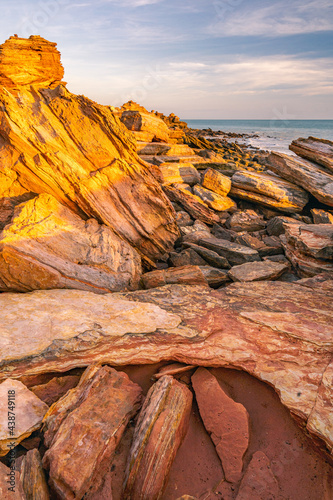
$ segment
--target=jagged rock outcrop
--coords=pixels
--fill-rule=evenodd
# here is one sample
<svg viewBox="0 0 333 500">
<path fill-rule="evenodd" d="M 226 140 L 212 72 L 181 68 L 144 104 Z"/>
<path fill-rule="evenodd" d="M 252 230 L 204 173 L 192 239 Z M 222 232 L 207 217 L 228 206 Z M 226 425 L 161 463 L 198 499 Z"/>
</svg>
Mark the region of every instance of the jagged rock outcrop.
<svg viewBox="0 0 333 500">
<path fill-rule="evenodd" d="M 1 107 L 0 112 L 0 179 L 5 176 L 11 186 L 7 185 L 3 193 L 0 186 L 0 198 L 32 193 L 49 193 L 84 218 L 94 218 L 110 227 L 121 237 L 126 240 L 150 261 L 157 259 L 171 248 L 179 233 L 174 220 L 174 212 L 169 201 L 144 162 L 137 156 L 135 140 L 108 106 L 99 105 L 85 97 L 71 94 L 62 84 L 49 87 L 42 81 L 31 87 L 21 85 L 19 94 L 15 95 L 10 87 L 3 87 L 0 92 Z M 33 72 L 34 62 L 28 59 Z"/>
<path fill-rule="evenodd" d="M 291 156 L 281 153 L 272 152 L 268 158 L 271 170 L 288 181 L 291 181 L 300 186 L 311 194 L 321 202 L 329 206 L 333 206 L 333 174 L 328 170 L 314 163 L 303 159 L 291 157 Z"/>
<path fill-rule="evenodd" d="M 28 39 L 11 36 L 5 43 L 0 46 L 0 85 L 8 89 L 16 91 L 20 90 L 24 86 L 37 85 L 43 88 L 57 86 L 61 81 L 64 75 L 64 70 L 60 61 L 60 53 L 56 48 L 56 43 L 50 42 L 39 36 L 32 36 Z"/>
<path fill-rule="evenodd" d="M 139 255 L 129 244 L 114 233 L 111 228 L 99 224 L 95 219 L 83 220 L 68 208 L 61 204 L 51 195 L 43 194 L 15 208 L 15 217 L 0 235 L 0 291 L 15 291 L 24 292 L 36 289 L 65 288 L 73 288 L 103 293 L 128 289 L 137 289 L 141 274 L 141 260 Z"/>
<path fill-rule="evenodd" d="M 320 139 L 310 136 L 308 139 L 300 138 L 291 142 L 289 149 L 291 150 L 301 157 L 315 162 L 327 168 L 333 172 L 333 142 L 328 140 Z"/>
<path fill-rule="evenodd" d="M 238 172 L 233 175 L 232 182 L 231 195 L 240 198 L 257 203 L 261 205 L 274 208 L 280 211 L 289 213 L 300 212 L 308 202 L 309 198 L 308 193 L 298 186 L 276 176 L 265 173 L 249 172 L 244 170 L 243 172 Z"/>
<path fill-rule="evenodd" d="M 0 294 L 1 322 L 0 326 L 1 378 L 18 378 L 25 375 L 67 370 L 79 366 L 86 366 L 95 361 L 117 365 L 156 363 L 165 359 L 183 362 L 191 365 L 232 367 L 241 369 L 274 386 L 284 405 L 313 433 L 320 437 L 332 449 L 333 443 L 330 430 L 333 424 L 331 407 L 327 402 L 333 390 L 328 366 L 331 361 L 332 337 L 331 333 L 332 313 L 330 291 L 319 282 L 314 289 L 302 285 L 272 281 L 233 284 L 217 291 L 206 287 L 171 285 L 151 290 L 103 295 L 73 290 L 57 290 L 39 291 L 26 294 Z"/>
</svg>

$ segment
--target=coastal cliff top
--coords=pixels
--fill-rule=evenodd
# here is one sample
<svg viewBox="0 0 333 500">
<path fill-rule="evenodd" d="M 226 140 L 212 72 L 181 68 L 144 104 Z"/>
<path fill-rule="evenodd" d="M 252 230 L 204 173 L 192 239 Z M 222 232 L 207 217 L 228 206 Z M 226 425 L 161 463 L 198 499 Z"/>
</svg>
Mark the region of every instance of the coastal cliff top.
<svg viewBox="0 0 333 500">
<path fill-rule="evenodd" d="M 56 47 L 56 43 L 50 42 L 39 36 L 31 36 L 27 39 L 13 36 L 0 45 L 0 86 L 6 87 L 7 89 L 18 90 L 23 86 L 36 85 L 43 87 L 57 86 L 60 83 L 64 75 L 64 69 L 61 63 L 60 54 Z"/>
</svg>

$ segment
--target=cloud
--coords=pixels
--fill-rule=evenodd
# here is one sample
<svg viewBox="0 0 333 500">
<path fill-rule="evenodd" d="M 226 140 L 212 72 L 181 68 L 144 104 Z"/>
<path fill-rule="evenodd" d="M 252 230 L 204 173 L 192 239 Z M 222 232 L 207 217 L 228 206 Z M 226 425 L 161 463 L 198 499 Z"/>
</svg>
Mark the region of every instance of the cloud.
<svg viewBox="0 0 333 500">
<path fill-rule="evenodd" d="M 276 37 L 325 31 L 329 31 L 333 29 L 333 6 L 331 0 L 302 1 L 298 0 L 291 2 L 288 0 L 278 0 L 268 6 L 266 2 L 262 6 L 262 2 L 251 2 L 251 6 L 243 0 L 214 0 L 215 14 L 214 21 L 207 26 L 204 30 L 209 35 L 218 37 L 235 36 L 255 36 Z"/>
</svg>

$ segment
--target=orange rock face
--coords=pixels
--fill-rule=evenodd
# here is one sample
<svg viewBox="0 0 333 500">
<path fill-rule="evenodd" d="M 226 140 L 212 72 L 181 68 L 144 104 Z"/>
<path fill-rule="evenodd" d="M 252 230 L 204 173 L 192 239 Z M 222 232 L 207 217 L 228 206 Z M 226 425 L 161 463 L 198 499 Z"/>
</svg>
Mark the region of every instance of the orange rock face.
<svg viewBox="0 0 333 500">
<path fill-rule="evenodd" d="M 50 42 L 39 36 L 32 36 L 28 39 L 15 37 L 10 37 L 4 44 L 0 46 L 0 85 L 12 90 L 19 90 L 22 86 L 37 85 L 41 87 L 57 86 L 60 83 L 64 75 L 64 70 L 60 61 L 60 53 L 56 48 L 56 43 Z"/>
<path fill-rule="evenodd" d="M 46 81 L 45 76 L 30 82 L 19 82 L 19 94 L 15 95 L 13 85 L 8 78 L 2 82 L 7 85 L 0 92 L 1 109 L 0 114 L 0 203 L 3 198 L 11 198 L 6 202 L 10 212 L 16 196 L 31 197 L 31 193 L 48 193 L 80 215 L 85 218 L 94 218 L 112 228 L 117 235 L 126 240 L 150 261 L 155 260 L 171 249 L 179 234 L 172 206 L 146 165 L 137 155 L 135 140 L 114 114 L 109 106 L 102 106 L 82 96 L 73 95 L 62 85 L 58 85 L 63 72 L 58 55 L 58 64 L 54 76 L 46 64 L 45 69 L 51 77 Z M 21 42 L 29 47 L 35 39 L 24 40 L 16 39 L 10 42 L 13 60 Z M 1 63 L 0 70 L 5 76 L 7 65 Z M 7 41 L 2 47 L 2 52 L 7 48 Z M 2 225 L 9 221 L 7 214 Z M 36 83 L 33 87 L 28 87 L 28 83 Z"/>
</svg>

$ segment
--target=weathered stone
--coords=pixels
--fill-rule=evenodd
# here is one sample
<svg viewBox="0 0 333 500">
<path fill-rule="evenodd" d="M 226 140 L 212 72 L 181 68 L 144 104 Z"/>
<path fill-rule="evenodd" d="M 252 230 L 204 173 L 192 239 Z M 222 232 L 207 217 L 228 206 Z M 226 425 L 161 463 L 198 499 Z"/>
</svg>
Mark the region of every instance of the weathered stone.
<svg viewBox="0 0 333 500">
<path fill-rule="evenodd" d="M 303 278 L 310 277 L 323 272 L 333 271 L 333 264 L 332 260 L 333 252 L 333 224 L 306 225 L 302 224 L 285 224 L 286 233 L 284 237 L 280 236 L 287 257 L 291 261 L 299 276 Z"/>
<path fill-rule="evenodd" d="M 253 210 L 247 209 L 249 210 L 239 211 L 230 216 L 226 223 L 227 227 L 232 230 L 237 232 L 246 231 L 252 232 L 261 230 L 266 228 L 266 223 L 263 219 L 263 217 L 259 215 Z"/>
<path fill-rule="evenodd" d="M 140 156 L 142 155 L 146 156 L 146 155 L 150 156 L 151 155 L 153 156 L 166 153 L 170 148 L 171 146 L 170 144 L 158 142 L 138 142 L 137 145 L 137 152 Z"/>
<path fill-rule="evenodd" d="M 141 274 L 141 260 L 139 254 L 125 241 L 120 238 L 109 228 L 93 219 L 85 221 L 50 195 L 43 194 L 17 207 L 13 220 L 0 235 L 0 290 L 26 292 L 34 289 L 71 288 L 93 291 L 103 293 L 125 289 L 137 289 Z"/>
<path fill-rule="evenodd" d="M 258 251 L 258 252 L 266 247 L 265 243 L 263 242 L 258 238 L 246 232 L 242 233 L 236 233 L 237 235 L 234 241 L 234 242 L 244 246 L 247 246 L 254 249 Z"/>
<path fill-rule="evenodd" d="M 202 186 L 207 189 L 216 193 L 222 196 L 227 196 L 230 191 L 231 187 L 231 182 L 230 178 L 211 168 L 210 168 L 203 174 Z"/>
<path fill-rule="evenodd" d="M 199 240 L 203 238 L 208 238 L 212 237 L 210 231 L 198 229 L 193 232 L 184 235 L 182 239 L 183 244 L 185 247 L 185 243 L 191 243 L 198 244 Z"/>
<path fill-rule="evenodd" d="M 232 186 L 230 195 L 237 197 L 269 207 L 272 207 L 284 212 L 292 213 L 301 211 L 307 203 L 309 199 L 308 193 L 298 186 L 280 178 L 279 176 L 253 172 L 244 171 L 235 173 L 232 178 Z"/>
<path fill-rule="evenodd" d="M 268 234 L 272 236 L 278 236 L 285 233 L 285 224 L 298 224 L 298 221 L 292 218 L 283 216 L 279 216 L 271 218 L 267 224 L 267 228 L 266 229 Z"/>
<path fill-rule="evenodd" d="M 270 462 L 266 455 L 262 451 L 258 451 L 253 454 L 251 461 L 244 475 L 237 495 L 236 500 L 278 500 L 281 498 L 279 492 L 279 486 L 277 481 L 271 470 Z"/>
<path fill-rule="evenodd" d="M 235 283 L 216 291 L 208 287 L 173 285 L 150 290 L 103 295 L 73 290 L 55 290 L 39 291 L 26 294 L 0 293 L 1 322 L 0 327 L 0 378 L 17 378 L 57 371 L 62 372 L 97 361 L 113 365 L 150 364 L 168 360 L 211 367 L 225 366 L 244 370 L 274 387 L 284 404 L 305 427 L 310 414 L 314 411 L 320 416 L 315 421 L 316 433 L 332 450 L 333 444 L 330 428 L 325 422 L 333 418 L 332 405 L 319 405 L 316 410 L 318 392 L 324 373 L 331 360 L 332 340 L 331 330 L 332 318 L 332 293 L 319 283 L 314 289 L 296 284 L 276 281 L 263 281 L 247 283 Z"/>
<path fill-rule="evenodd" d="M 67 393 L 71 389 L 72 389 L 79 383 L 80 377 L 68 375 L 63 377 L 55 377 L 45 384 L 30 387 L 30 389 L 39 399 L 43 401 L 49 406 L 50 406 Z"/>
<path fill-rule="evenodd" d="M 173 375 L 171 376 L 182 374 L 188 371 L 196 369 L 196 366 L 192 365 L 188 365 L 181 363 L 172 363 L 162 367 L 154 376 L 155 379 L 160 379 L 162 376 L 167 375 Z"/>
<path fill-rule="evenodd" d="M 123 112 L 120 118 L 121 122 L 131 131 L 142 132 L 153 134 L 153 141 L 157 142 L 161 142 L 168 143 L 169 135 L 168 128 L 164 121 L 152 114 L 134 110 L 128 110 Z"/>
<path fill-rule="evenodd" d="M 313 137 L 309 137 L 308 139 L 300 138 L 291 142 L 289 149 L 291 150 L 301 157 L 315 162 L 333 171 L 333 142 L 328 140 L 320 139 Z"/>
<path fill-rule="evenodd" d="M 56 43 L 52 43 L 39 36 L 32 36 L 28 39 L 11 36 L 5 43 L 0 46 L 0 65 L 1 69 L 0 80 L 0 85 L 10 90 L 16 91 L 25 86 L 53 87 L 60 83 L 65 73 L 60 61 L 60 54 L 56 48 Z"/>
<path fill-rule="evenodd" d="M 222 196 L 211 191 L 199 185 L 195 185 L 193 189 L 193 193 L 205 202 L 208 206 L 214 210 L 218 211 L 233 210 L 237 209 L 236 203 L 230 198 L 226 196 Z"/>
<path fill-rule="evenodd" d="M 284 263 L 274 262 L 268 260 L 261 262 L 252 262 L 243 264 L 238 266 L 234 266 L 227 274 L 232 278 L 233 281 L 247 282 L 251 281 L 272 280 L 278 279 L 288 268 L 288 264 Z"/>
<path fill-rule="evenodd" d="M 160 170 L 162 175 L 162 182 L 167 185 L 177 183 L 181 183 L 183 182 L 192 185 L 197 184 L 200 180 L 200 175 L 194 166 L 190 164 L 169 164 L 164 166 L 160 166 Z"/>
<path fill-rule="evenodd" d="M 188 213 L 194 218 L 209 224 L 213 224 L 215 222 L 219 222 L 219 218 L 214 211 L 209 208 L 199 197 L 192 194 L 183 189 L 178 189 L 174 187 L 168 186 L 164 186 L 163 188 L 170 200 L 181 204 Z"/>
<path fill-rule="evenodd" d="M 333 224 L 333 214 L 327 211 L 320 209 L 311 209 L 311 212 L 313 219 L 314 224 Z"/>
<path fill-rule="evenodd" d="M 1 500 L 27 500 L 25 495 L 23 489 L 22 485 L 19 479 L 19 474 L 16 470 L 14 474 L 15 479 L 12 486 L 8 483 L 11 480 L 9 475 L 11 471 L 10 467 L 6 467 L 1 461 L 0 464 L 0 496 Z M 14 488 L 13 490 L 9 490 L 10 487 Z M 15 467 L 15 463 L 13 463 L 13 467 Z"/>
<path fill-rule="evenodd" d="M 31 435 L 36 430 L 40 428 L 44 416 L 49 407 L 36 396 L 23 384 L 17 380 L 8 379 L 0 384 L 0 456 L 6 455 L 11 449 L 10 444 L 14 442 L 18 444 L 27 437 Z"/>
<path fill-rule="evenodd" d="M 242 264 L 248 262 L 259 261 L 260 259 L 259 255 L 257 251 L 245 246 L 225 240 L 213 237 L 208 238 L 201 238 L 198 243 L 200 245 L 209 249 L 226 258 L 231 265 L 235 265 Z"/>
<path fill-rule="evenodd" d="M 199 368 L 192 377 L 192 383 L 199 409 L 203 422 L 215 445 L 217 453 L 221 460 L 226 480 L 230 482 L 237 482 L 242 477 L 243 457 L 248 447 L 249 441 L 249 416 L 247 411 L 244 406 L 232 400 L 221 388 L 217 380 L 209 371 L 204 368 Z"/>
<path fill-rule="evenodd" d="M 324 293 L 333 292 L 333 271 L 331 272 L 325 272 L 314 276 L 310 278 L 305 278 L 298 280 L 297 284 L 310 288 L 321 291 Z"/>
<path fill-rule="evenodd" d="M 96 491 L 102 483 L 117 446 L 130 419 L 137 411 L 140 404 L 142 391 L 140 387 L 129 380 L 128 376 L 109 367 L 97 368 L 93 367 L 86 370 L 78 387 L 51 407 L 44 420 L 44 427 L 46 431 L 46 443 L 49 448 L 43 459 L 43 466 L 49 470 L 49 483 L 52 491 L 61 499 L 81 498 L 87 494 Z"/>
<path fill-rule="evenodd" d="M 54 88 L 28 90 L 22 87 L 17 97 L 6 91 L 2 91 L 0 96 L 1 106 L 0 176 L 13 172 L 27 192 L 51 194 L 61 203 L 67 206 L 79 215 L 96 219 L 113 229 L 117 235 L 127 241 L 150 260 L 156 260 L 172 247 L 179 234 L 174 218 L 174 212 L 159 184 L 144 162 L 137 156 L 135 141 L 108 106 L 101 106 L 83 96 L 74 96 L 62 84 Z"/>
<path fill-rule="evenodd" d="M 187 265 L 178 267 L 154 271 L 147 273 L 142 276 L 142 282 L 145 289 L 155 288 L 171 284 L 203 285 L 207 285 L 207 282 L 199 266 L 195 265 Z"/>
<path fill-rule="evenodd" d="M 218 224 L 214 224 L 212 228 L 212 234 L 217 238 L 218 238 L 230 241 L 234 241 L 237 236 L 238 236 L 237 232 L 227 229 Z"/>
<path fill-rule="evenodd" d="M 321 202 L 330 206 L 333 206 L 333 173 L 318 165 L 306 160 L 299 159 L 280 153 L 272 152 L 268 158 L 271 170 L 272 170 L 280 176 L 289 181 L 291 181 L 300 186 L 310 193 Z"/>
<path fill-rule="evenodd" d="M 124 500 L 157 500 L 161 498 L 166 485 L 170 469 L 178 449 L 186 434 L 192 405 L 192 394 L 188 388 L 170 376 L 166 375 L 158 380 L 149 391 L 138 418 L 134 434 L 132 446 L 128 460 L 125 483 Z"/>
<path fill-rule="evenodd" d="M 22 483 L 26 499 L 27 500 L 49 500 L 50 497 L 48 488 L 45 477 L 44 471 L 42 467 L 41 458 L 37 449 L 33 449 L 24 456 L 21 467 L 20 479 Z"/>
<path fill-rule="evenodd" d="M 172 266 L 177 267 L 193 265 L 195 266 L 206 265 L 207 263 L 195 250 L 191 248 L 187 248 L 179 253 L 171 252 L 169 258 L 170 262 Z"/>
<path fill-rule="evenodd" d="M 178 225 L 178 226 L 182 227 L 182 226 L 186 227 L 187 226 L 193 226 L 193 221 L 189 214 L 188 213 L 183 211 L 180 211 L 176 213 L 176 221 Z"/>
<path fill-rule="evenodd" d="M 214 251 L 198 245 L 188 242 L 184 242 L 183 245 L 192 249 L 204 259 L 209 264 L 217 268 L 228 269 L 231 267 L 227 259 Z"/>
<path fill-rule="evenodd" d="M 228 282 L 230 279 L 226 270 L 216 269 L 216 268 L 205 265 L 206 266 L 200 266 L 200 268 L 206 279 L 210 287 L 214 288 L 218 288 Z"/>
</svg>

